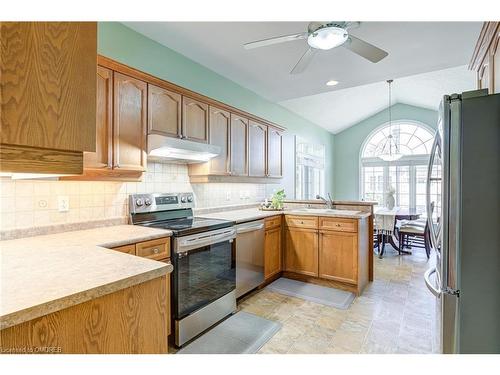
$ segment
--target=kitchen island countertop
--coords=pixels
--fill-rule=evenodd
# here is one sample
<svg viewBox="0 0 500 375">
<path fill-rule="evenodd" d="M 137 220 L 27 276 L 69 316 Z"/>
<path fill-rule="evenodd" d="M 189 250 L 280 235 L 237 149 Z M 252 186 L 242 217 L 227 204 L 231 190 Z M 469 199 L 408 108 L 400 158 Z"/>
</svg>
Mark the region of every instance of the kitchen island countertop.
<svg viewBox="0 0 500 375">
<path fill-rule="evenodd" d="M 113 226 L 16 239 L 0 242 L 0 329 L 7 328 L 102 296 L 129 287 L 166 275 L 172 271 L 172 265 L 108 249 L 110 248 L 170 236 L 171 231 L 130 225 Z"/>
</svg>

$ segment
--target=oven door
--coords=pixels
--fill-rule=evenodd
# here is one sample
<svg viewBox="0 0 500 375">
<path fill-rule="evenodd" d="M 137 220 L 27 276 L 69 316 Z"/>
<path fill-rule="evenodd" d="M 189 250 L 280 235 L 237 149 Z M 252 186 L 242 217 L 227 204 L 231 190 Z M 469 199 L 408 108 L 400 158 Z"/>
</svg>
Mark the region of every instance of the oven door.
<svg viewBox="0 0 500 375">
<path fill-rule="evenodd" d="M 173 262 L 174 267 L 173 290 L 173 311 L 175 320 L 179 320 L 216 300 L 234 290 L 236 286 L 236 269 L 234 240 L 236 233 L 235 228 L 225 228 L 203 233 L 175 238 Z"/>
</svg>

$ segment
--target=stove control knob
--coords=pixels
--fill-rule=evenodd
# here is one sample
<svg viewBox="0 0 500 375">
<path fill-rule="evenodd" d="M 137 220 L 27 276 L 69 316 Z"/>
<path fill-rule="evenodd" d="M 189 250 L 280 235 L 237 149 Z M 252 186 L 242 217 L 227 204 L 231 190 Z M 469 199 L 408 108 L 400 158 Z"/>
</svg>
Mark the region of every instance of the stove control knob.
<svg viewBox="0 0 500 375">
<path fill-rule="evenodd" d="M 181 198 L 181 202 L 184 203 L 188 202 L 187 201 L 187 200 L 186 196 L 182 196 Z"/>
<path fill-rule="evenodd" d="M 136 206 L 140 206 L 139 207 L 144 205 L 144 200 L 141 198 L 137 198 L 135 202 Z"/>
<path fill-rule="evenodd" d="M 150 198 L 146 198 L 144 201 L 144 202 L 146 206 L 150 206 L 152 203 L 151 199 Z"/>
<path fill-rule="evenodd" d="M 193 203 L 193 196 L 189 195 L 187 198 L 187 201 L 191 203 L 192 201 Z"/>
</svg>

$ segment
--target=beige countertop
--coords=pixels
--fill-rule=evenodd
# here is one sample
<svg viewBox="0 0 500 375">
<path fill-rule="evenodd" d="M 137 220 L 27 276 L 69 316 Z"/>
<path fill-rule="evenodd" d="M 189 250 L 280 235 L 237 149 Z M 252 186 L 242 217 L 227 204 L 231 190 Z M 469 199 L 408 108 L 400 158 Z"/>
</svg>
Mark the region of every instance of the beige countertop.
<svg viewBox="0 0 500 375">
<path fill-rule="evenodd" d="M 320 209 L 286 209 L 282 211 L 263 211 L 256 208 L 251 208 L 247 209 L 224 211 L 214 213 L 200 214 L 200 216 L 210 218 L 231 220 L 240 223 L 262 219 L 268 217 L 285 214 L 293 215 L 324 216 L 346 218 L 362 219 L 370 216 L 370 213 L 356 211 L 342 210 L 331 210 L 331 211 Z"/>
<path fill-rule="evenodd" d="M 172 271 L 172 265 L 107 249 L 113 247 L 169 236 L 171 232 L 167 230 L 128 225 L 112 226 L 4 241 L 0 241 L 0 330 L 78 304 L 162 276 Z"/>
</svg>

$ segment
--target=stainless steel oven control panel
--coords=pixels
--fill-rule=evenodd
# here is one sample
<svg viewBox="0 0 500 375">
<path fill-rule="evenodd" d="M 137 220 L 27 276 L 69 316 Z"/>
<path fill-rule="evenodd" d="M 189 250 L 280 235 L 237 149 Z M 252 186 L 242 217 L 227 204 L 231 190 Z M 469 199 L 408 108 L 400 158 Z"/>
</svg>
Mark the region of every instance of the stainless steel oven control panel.
<svg viewBox="0 0 500 375">
<path fill-rule="evenodd" d="M 129 211 L 131 214 L 140 213 L 144 213 L 179 209 L 194 208 L 194 194 L 190 192 L 185 193 L 163 193 L 141 194 L 134 194 L 129 196 Z"/>
</svg>

